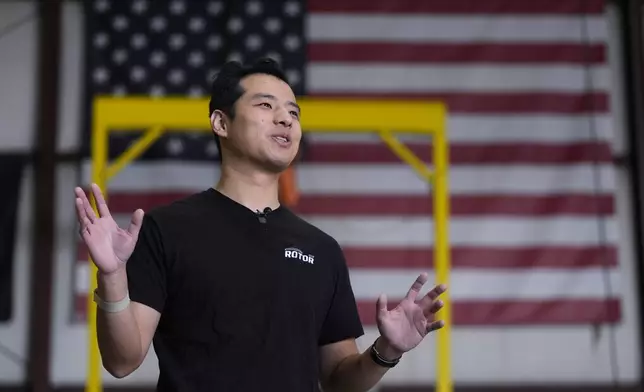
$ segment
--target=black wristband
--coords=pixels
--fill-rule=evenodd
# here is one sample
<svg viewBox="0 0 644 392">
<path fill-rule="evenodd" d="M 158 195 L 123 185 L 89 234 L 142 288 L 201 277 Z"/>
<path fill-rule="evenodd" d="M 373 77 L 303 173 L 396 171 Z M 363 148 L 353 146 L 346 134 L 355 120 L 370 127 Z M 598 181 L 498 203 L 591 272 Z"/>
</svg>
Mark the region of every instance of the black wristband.
<svg viewBox="0 0 644 392">
<path fill-rule="evenodd" d="M 375 346 L 379 338 L 370 346 L 370 356 L 374 362 L 380 366 L 388 368 L 392 368 L 398 364 L 401 358 L 401 357 L 394 360 L 389 360 L 385 359 L 380 355 Z"/>
</svg>

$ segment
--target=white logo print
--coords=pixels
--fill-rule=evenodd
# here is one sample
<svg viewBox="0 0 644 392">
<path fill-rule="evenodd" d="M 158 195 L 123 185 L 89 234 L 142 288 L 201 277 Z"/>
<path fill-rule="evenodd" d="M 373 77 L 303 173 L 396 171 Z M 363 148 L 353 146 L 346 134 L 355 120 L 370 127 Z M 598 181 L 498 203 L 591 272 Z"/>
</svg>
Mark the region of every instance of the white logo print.
<svg viewBox="0 0 644 392">
<path fill-rule="evenodd" d="M 309 254 L 310 255 L 305 255 L 300 249 L 291 247 L 290 248 L 286 248 L 284 251 L 285 258 L 288 258 L 295 259 L 311 264 L 315 263 L 314 262 L 314 256 Z"/>
</svg>

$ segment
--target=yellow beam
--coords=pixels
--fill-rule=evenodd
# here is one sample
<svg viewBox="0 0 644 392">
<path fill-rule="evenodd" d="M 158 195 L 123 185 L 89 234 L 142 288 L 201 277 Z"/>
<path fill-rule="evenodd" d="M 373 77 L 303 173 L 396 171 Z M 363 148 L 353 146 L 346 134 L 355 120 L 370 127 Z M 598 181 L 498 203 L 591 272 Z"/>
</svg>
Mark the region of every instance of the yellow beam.
<svg viewBox="0 0 644 392">
<path fill-rule="evenodd" d="M 101 372 L 102 366 L 100 354 L 97 341 L 96 320 L 96 306 L 92 299 L 92 294 L 96 287 L 97 283 L 97 269 L 90 256 L 89 265 L 90 271 L 89 276 L 90 280 L 86 306 L 87 306 L 88 359 L 87 375 L 87 379 L 85 387 L 85 392 L 102 392 L 102 387 Z M 108 140 L 109 132 L 107 118 L 94 107 L 94 114 L 92 122 L 93 131 L 91 143 L 92 163 L 92 181 L 96 183 L 103 191 L 106 198 L 107 198 L 106 186 L 107 182 L 106 173 L 106 168 L 108 157 Z M 96 203 L 94 198 L 90 195 L 90 200 L 95 213 L 98 214 Z"/>
<path fill-rule="evenodd" d="M 448 178 L 449 154 L 446 131 L 443 124 L 434 135 L 433 146 L 434 179 L 433 198 L 434 206 L 433 211 L 435 227 L 434 234 L 434 263 L 436 284 L 448 284 L 448 290 L 442 296 L 444 305 L 440 312 L 440 319 L 444 320 L 445 326 L 437 331 L 436 370 L 436 392 L 453 392 L 453 386 L 451 367 L 451 350 L 452 308 L 450 290 L 449 286 L 451 265 L 449 247 L 449 217 L 450 211 Z"/>
<path fill-rule="evenodd" d="M 136 159 L 141 155 L 163 134 L 164 130 L 161 126 L 155 126 L 145 132 L 143 137 L 141 137 L 115 160 L 115 162 L 107 167 L 107 170 L 105 175 L 107 179 L 112 178 L 132 161 Z"/>
<path fill-rule="evenodd" d="M 320 99 L 304 97 L 297 100 L 302 109 L 302 126 L 305 131 L 340 133 L 352 132 L 361 133 L 372 133 L 384 128 L 397 132 L 424 134 L 435 132 L 441 125 L 440 118 L 446 114 L 444 104 L 436 102 L 388 100 L 350 100 Z M 111 132 L 123 132 L 157 125 L 180 132 L 211 132 L 208 116 L 208 99 L 194 100 L 171 98 L 158 99 L 138 98 L 98 98 L 95 106 L 110 122 Z"/>
<path fill-rule="evenodd" d="M 425 181 L 430 182 L 432 181 L 433 173 L 421 159 L 417 157 L 414 153 L 387 130 L 384 130 L 379 132 L 381 138 L 389 147 L 402 161 L 407 163 L 411 168 L 415 170 L 418 175 L 422 177 Z"/>
</svg>

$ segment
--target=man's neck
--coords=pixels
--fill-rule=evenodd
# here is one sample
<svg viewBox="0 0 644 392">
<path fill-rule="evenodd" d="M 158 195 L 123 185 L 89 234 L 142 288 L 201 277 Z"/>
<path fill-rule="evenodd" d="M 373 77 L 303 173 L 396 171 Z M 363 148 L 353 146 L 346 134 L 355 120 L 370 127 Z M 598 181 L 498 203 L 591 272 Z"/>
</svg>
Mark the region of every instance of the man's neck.
<svg viewBox="0 0 644 392">
<path fill-rule="evenodd" d="M 229 165 L 222 165 L 222 169 L 220 178 L 215 188 L 222 194 L 254 211 L 258 210 L 263 211 L 267 206 L 274 210 L 279 207 L 278 186 L 279 174 L 263 172 L 255 169 Z"/>
</svg>

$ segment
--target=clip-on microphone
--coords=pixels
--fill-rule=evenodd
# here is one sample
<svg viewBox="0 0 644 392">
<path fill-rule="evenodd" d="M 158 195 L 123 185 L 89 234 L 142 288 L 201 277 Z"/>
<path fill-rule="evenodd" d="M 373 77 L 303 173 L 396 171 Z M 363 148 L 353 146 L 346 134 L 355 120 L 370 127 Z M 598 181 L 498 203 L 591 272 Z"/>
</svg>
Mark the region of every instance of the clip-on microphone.
<svg viewBox="0 0 644 392">
<path fill-rule="evenodd" d="M 265 207 L 262 213 L 260 210 L 256 210 L 256 216 L 257 216 L 260 223 L 266 223 L 267 221 L 267 214 L 273 211 L 272 210 L 272 209 L 269 207 Z"/>
</svg>

